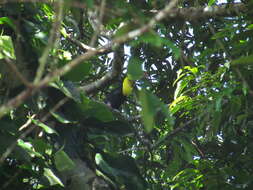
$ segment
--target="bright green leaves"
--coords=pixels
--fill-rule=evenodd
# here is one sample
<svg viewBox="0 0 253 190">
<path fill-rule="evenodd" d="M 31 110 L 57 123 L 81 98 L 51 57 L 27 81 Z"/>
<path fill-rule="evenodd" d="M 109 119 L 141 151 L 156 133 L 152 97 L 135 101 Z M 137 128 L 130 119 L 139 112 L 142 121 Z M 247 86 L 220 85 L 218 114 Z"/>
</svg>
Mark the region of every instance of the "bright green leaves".
<svg viewBox="0 0 253 190">
<path fill-rule="evenodd" d="M 32 122 L 36 125 L 40 127 L 48 134 L 57 134 L 57 132 L 53 129 L 47 125 L 39 121 L 40 120 L 31 119 Z"/>
<path fill-rule="evenodd" d="M 209 0 L 208 2 L 208 6 L 212 6 L 216 1 L 217 0 Z"/>
<path fill-rule="evenodd" d="M 173 114 L 180 110 L 181 109 L 188 107 L 189 104 L 189 107 L 192 103 L 192 99 L 190 97 L 186 96 L 180 96 L 172 102 L 169 107 L 172 114 Z"/>
<path fill-rule="evenodd" d="M 177 78 L 173 85 L 177 84 L 177 86 L 174 95 L 174 99 L 176 99 L 183 94 L 183 91 L 188 87 L 190 82 L 195 79 L 195 77 L 198 72 L 198 68 L 194 67 L 192 68 L 188 66 L 187 66 L 182 69 L 180 69 L 177 73 Z"/>
<path fill-rule="evenodd" d="M 65 116 L 60 113 L 54 112 L 50 111 L 52 112 L 50 112 L 53 117 L 59 121 L 59 122 L 64 124 L 77 123 L 76 121 L 72 121 L 66 118 L 65 117 Z"/>
<path fill-rule="evenodd" d="M 180 188 L 184 189 L 193 190 L 197 190 L 202 188 L 204 184 L 203 185 L 204 176 L 200 171 L 200 170 L 192 168 L 187 168 L 176 174 L 173 178 L 171 183 L 174 184 L 170 186 L 170 189 L 172 190 Z"/>
<path fill-rule="evenodd" d="M 9 36 L 0 36 L 0 59 L 7 58 L 16 59 L 14 51 L 14 48 L 11 37 Z"/>
<path fill-rule="evenodd" d="M 30 154 L 31 157 L 35 156 L 38 157 L 42 157 L 42 155 L 38 152 L 36 152 L 33 148 L 32 144 L 28 142 L 22 141 L 24 140 L 19 139 L 17 142 L 17 145 L 21 147 L 23 149 L 29 154 Z"/>
<path fill-rule="evenodd" d="M 50 168 L 44 168 L 44 171 L 43 176 L 44 176 L 48 179 L 49 183 L 51 186 L 55 185 L 59 185 L 63 187 L 64 187 L 63 183 L 61 181 L 54 173 Z"/>
<path fill-rule="evenodd" d="M 191 86 L 195 80 L 199 72 L 199 69 L 196 67 L 191 67 L 187 66 L 182 69 L 180 69 L 177 73 L 177 78 L 174 82 L 173 85 L 175 86 L 176 84 L 176 88 L 174 94 L 174 100 L 170 105 L 169 107 L 172 114 L 174 114 L 180 110 L 183 109 L 190 109 L 194 107 L 193 100 L 188 95 L 187 97 L 187 92 L 190 92 L 191 88 Z"/>
<path fill-rule="evenodd" d="M 15 29 L 15 26 L 13 22 L 10 18 L 6 17 L 0 17 L 0 25 L 3 24 L 5 24 L 9 26 L 13 29 Z"/>
<path fill-rule="evenodd" d="M 158 114 L 162 115 L 166 118 L 168 122 L 168 126 L 172 126 L 174 121 L 169 112 L 168 106 L 163 103 L 154 95 L 144 89 L 140 91 L 139 96 L 139 100 L 141 104 L 142 108 L 141 113 L 143 122 L 145 127 L 145 131 L 148 133 L 151 132 L 155 125 L 156 117 Z"/>
</svg>

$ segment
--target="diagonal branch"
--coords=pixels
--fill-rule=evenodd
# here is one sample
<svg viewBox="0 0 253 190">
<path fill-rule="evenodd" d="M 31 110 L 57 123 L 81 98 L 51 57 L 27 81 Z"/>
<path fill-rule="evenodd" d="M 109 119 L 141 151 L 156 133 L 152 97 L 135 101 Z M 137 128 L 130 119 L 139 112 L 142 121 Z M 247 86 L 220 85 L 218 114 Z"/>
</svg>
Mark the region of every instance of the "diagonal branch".
<svg viewBox="0 0 253 190">
<path fill-rule="evenodd" d="M 57 2 L 55 10 L 56 12 L 55 17 L 52 28 L 50 32 L 50 36 L 48 42 L 48 44 L 45 49 L 42 55 L 39 59 L 39 67 L 37 70 L 36 76 L 34 82 L 35 84 L 39 82 L 44 72 L 48 58 L 50 52 L 54 46 L 56 46 L 58 40 L 60 36 L 59 30 L 60 32 L 61 22 L 63 17 L 64 7 L 64 1 L 60 0 L 62 1 L 58 1 L 58 4 Z"/>
<path fill-rule="evenodd" d="M 107 44 L 95 50 L 91 50 L 76 58 L 61 68 L 54 71 L 46 76 L 33 87 L 25 90 L 5 104 L 0 107 L 0 118 L 2 117 L 12 109 L 19 106 L 21 104 L 29 97 L 35 93 L 40 89 L 46 86 L 57 77 L 61 76 L 68 72 L 76 66 L 86 60 L 104 51 L 108 51 L 108 49 L 114 49 L 120 45 L 141 35 L 149 30 L 155 26 L 157 22 L 158 22 L 165 18 L 176 5 L 179 0 L 172 0 L 169 4 L 165 6 L 165 8 L 158 12 L 147 24 L 143 26 L 138 29 L 131 31 L 127 34 L 123 36 L 117 38 L 113 40 Z M 107 75 L 103 78 L 98 83 L 94 82 L 93 85 L 85 86 L 87 87 L 82 89 L 88 94 L 104 86 L 112 80 L 116 76 L 114 72 L 111 72 L 111 76 Z M 119 67 L 116 65 L 114 66 L 117 68 Z"/>
<path fill-rule="evenodd" d="M 83 52 L 92 51 L 96 51 L 96 48 L 90 46 L 85 44 L 80 41 L 76 39 L 71 37 L 70 35 L 67 35 L 65 36 L 67 40 L 68 40 L 72 43 L 80 48 Z M 102 49 L 100 49 L 98 53 L 98 54 L 102 54 L 109 53 L 113 50 L 110 48 L 106 49 L 108 50 Z"/>
<path fill-rule="evenodd" d="M 179 8 L 175 8 L 169 12 L 171 13 L 166 16 L 167 19 L 176 19 L 176 21 L 181 20 L 194 21 L 201 20 L 209 18 L 218 17 L 228 17 L 237 16 L 241 13 L 243 13 L 247 12 L 246 4 L 242 3 L 232 3 L 230 4 L 226 4 L 210 6 L 195 7 Z M 150 11 L 154 13 L 159 12 L 156 10 L 152 10 Z"/>
<path fill-rule="evenodd" d="M 26 76 L 23 76 L 19 70 L 13 62 L 8 58 L 4 58 L 5 62 L 9 67 L 11 70 L 23 84 L 27 87 L 31 87 L 33 85 L 24 77 Z"/>
<path fill-rule="evenodd" d="M 100 79 L 91 83 L 81 87 L 80 90 L 86 93 L 87 94 L 94 93 L 103 88 L 106 86 L 110 85 L 113 81 L 115 79 L 117 79 L 122 70 L 122 68 L 124 61 L 124 50 L 123 46 L 121 46 L 115 51 L 114 56 L 114 58 L 112 64 L 112 69 Z"/>
</svg>

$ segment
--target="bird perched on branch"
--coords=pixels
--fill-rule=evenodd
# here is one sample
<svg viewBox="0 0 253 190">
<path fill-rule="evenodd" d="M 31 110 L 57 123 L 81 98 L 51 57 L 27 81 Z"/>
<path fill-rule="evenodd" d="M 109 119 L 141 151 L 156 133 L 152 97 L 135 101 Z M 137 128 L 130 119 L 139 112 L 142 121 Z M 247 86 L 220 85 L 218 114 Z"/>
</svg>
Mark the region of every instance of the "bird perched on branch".
<svg viewBox="0 0 253 190">
<path fill-rule="evenodd" d="M 115 109 L 119 109 L 122 104 L 126 101 L 127 97 L 128 96 L 132 94 L 133 90 L 134 81 L 132 80 L 127 76 L 128 77 L 125 77 L 120 87 L 115 89 L 106 96 L 106 98 L 105 103 L 111 107 L 111 108 Z"/>
</svg>

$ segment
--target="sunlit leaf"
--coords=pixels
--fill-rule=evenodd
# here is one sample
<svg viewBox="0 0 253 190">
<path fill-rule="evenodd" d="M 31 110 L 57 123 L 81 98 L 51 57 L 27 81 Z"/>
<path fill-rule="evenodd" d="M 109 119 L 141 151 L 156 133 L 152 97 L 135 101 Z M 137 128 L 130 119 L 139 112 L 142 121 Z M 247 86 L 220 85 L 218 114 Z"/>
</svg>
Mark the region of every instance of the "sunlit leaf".
<svg viewBox="0 0 253 190">
<path fill-rule="evenodd" d="M 217 0 L 209 0 L 208 2 L 208 6 L 212 6 L 216 1 Z"/>
<path fill-rule="evenodd" d="M 30 142 L 26 142 L 20 139 L 18 141 L 18 146 L 19 146 L 29 153 L 31 157 L 32 156 L 36 156 L 42 158 L 43 158 L 42 154 L 38 152 L 35 151 L 31 143 Z"/>
<path fill-rule="evenodd" d="M 44 168 L 44 172 L 43 174 L 48 180 L 51 186 L 52 185 L 59 185 L 63 187 L 64 187 L 63 183 L 61 182 L 60 178 L 57 177 L 50 168 Z"/>
<path fill-rule="evenodd" d="M 0 24 L 6 24 L 11 27 L 11 28 L 15 30 L 15 26 L 12 20 L 13 19 L 11 19 L 8 17 L 0 17 Z"/>
<path fill-rule="evenodd" d="M 38 120 L 32 119 L 30 120 L 36 125 L 42 128 L 46 133 L 51 134 L 58 134 L 55 130 L 43 123 Z"/>
<path fill-rule="evenodd" d="M 1 48 L 0 55 L 0 59 L 7 58 L 16 59 L 14 51 L 14 48 L 11 37 L 9 36 L 0 36 L 0 50 Z"/>
<path fill-rule="evenodd" d="M 62 114 L 55 112 L 50 111 L 50 112 L 53 116 L 54 117 L 60 122 L 64 124 L 73 123 L 77 123 L 75 121 L 71 121 L 65 118 Z"/>
</svg>

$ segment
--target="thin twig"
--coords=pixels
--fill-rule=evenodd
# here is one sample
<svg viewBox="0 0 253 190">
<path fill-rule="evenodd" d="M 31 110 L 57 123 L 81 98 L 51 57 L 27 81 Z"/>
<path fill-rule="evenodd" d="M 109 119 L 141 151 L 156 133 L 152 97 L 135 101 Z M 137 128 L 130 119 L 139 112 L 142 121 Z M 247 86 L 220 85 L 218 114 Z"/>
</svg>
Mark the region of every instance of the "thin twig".
<svg viewBox="0 0 253 190">
<path fill-rule="evenodd" d="M 154 149 L 158 147 L 164 142 L 169 140 L 175 136 L 177 134 L 183 130 L 189 127 L 189 124 L 196 120 L 198 118 L 194 118 L 185 123 L 180 127 L 176 128 L 171 132 L 168 134 L 163 138 L 162 139 L 151 146 L 151 149 Z"/>
<path fill-rule="evenodd" d="M 90 42 L 90 46 L 92 47 L 94 46 L 98 36 L 103 27 L 102 20 L 103 22 L 104 13 L 106 4 L 106 0 L 102 0 L 99 10 L 99 14 L 100 13 L 98 18 L 93 18 L 96 19 L 97 19 L 97 23 L 95 24 L 97 24 L 96 29 L 93 30 L 95 30 Z"/>
<path fill-rule="evenodd" d="M 34 114 L 30 117 L 29 117 L 25 124 L 24 124 L 19 128 L 19 132 L 20 131 L 26 128 L 32 123 L 32 118 L 33 120 L 36 116 L 36 114 Z"/>
<path fill-rule="evenodd" d="M 56 46 L 57 40 L 59 39 L 60 35 L 59 30 L 60 32 L 61 23 L 63 15 L 64 5 L 64 4 L 63 0 L 59 0 L 57 4 L 56 5 L 56 10 L 55 19 L 54 19 L 52 28 L 50 32 L 50 38 L 49 36 L 48 44 L 43 52 L 42 56 L 39 59 L 39 68 L 38 68 L 34 82 L 35 84 L 39 82 L 44 72 L 48 57 L 52 48 Z"/>
<path fill-rule="evenodd" d="M 85 44 L 78 40 L 71 37 L 69 36 L 71 35 L 67 35 L 66 38 L 67 39 L 72 43 L 78 46 L 83 52 L 92 51 L 96 51 L 96 48 L 94 48 L 90 46 Z M 106 50 L 102 49 L 99 51 L 98 50 L 98 54 L 102 54 L 109 53 L 113 50 L 109 48 L 109 49 Z"/>
<path fill-rule="evenodd" d="M 5 62 L 12 71 L 20 80 L 26 87 L 32 87 L 32 84 L 22 75 L 18 69 L 14 63 L 13 65 L 13 62 L 8 58 L 4 58 Z"/>
</svg>

